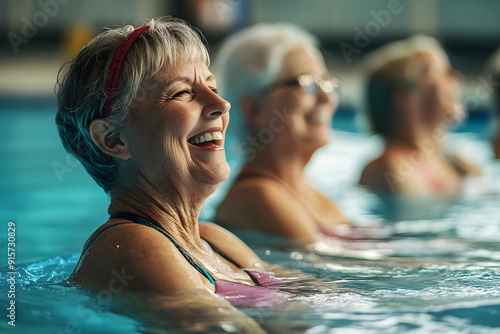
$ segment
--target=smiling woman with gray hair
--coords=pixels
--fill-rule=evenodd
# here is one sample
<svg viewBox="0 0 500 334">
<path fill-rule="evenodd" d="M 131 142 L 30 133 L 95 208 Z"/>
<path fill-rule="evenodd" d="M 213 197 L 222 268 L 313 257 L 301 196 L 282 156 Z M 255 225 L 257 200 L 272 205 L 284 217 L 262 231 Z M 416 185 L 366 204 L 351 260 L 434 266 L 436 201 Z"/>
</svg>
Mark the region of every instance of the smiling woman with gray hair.
<svg viewBox="0 0 500 334">
<path fill-rule="evenodd" d="M 59 108 L 56 121 L 64 147 L 78 158 L 92 177 L 110 195 L 109 220 L 94 232 L 85 245 L 80 260 L 69 280 L 92 289 L 108 288 L 118 272 L 133 278 L 123 287 L 125 292 L 168 294 L 186 291 L 202 291 L 230 298 L 233 305 L 248 304 L 262 297 L 270 304 L 282 301 L 284 294 L 266 287 L 278 281 L 271 275 L 261 270 L 263 263 L 243 242 L 218 225 L 197 222 L 203 202 L 230 175 L 224 149 L 224 138 L 229 119 L 229 103 L 217 95 L 215 78 L 208 69 L 209 58 L 198 32 L 182 21 L 173 19 L 157 19 L 138 29 L 129 26 L 105 31 L 88 43 L 61 74 L 58 90 Z M 221 306 L 215 297 L 208 305 Z"/>
<path fill-rule="evenodd" d="M 241 31 L 226 41 L 219 52 L 217 63 L 218 76 L 221 83 L 221 95 L 232 104 L 235 116 L 240 122 L 232 123 L 233 131 L 247 134 L 238 138 L 242 150 L 246 158 L 246 162 L 232 187 L 217 210 L 216 221 L 230 228 L 257 230 L 288 238 L 300 245 L 309 245 L 325 235 L 336 235 L 339 225 L 350 224 L 332 201 L 323 195 L 306 181 L 302 172 L 316 150 L 328 142 L 331 130 L 331 120 L 338 103 L 336 91 L 338 80 L 329 74 L 314 37 L 294 26 L 287 24 L 260 24 Z"/>
</svg>

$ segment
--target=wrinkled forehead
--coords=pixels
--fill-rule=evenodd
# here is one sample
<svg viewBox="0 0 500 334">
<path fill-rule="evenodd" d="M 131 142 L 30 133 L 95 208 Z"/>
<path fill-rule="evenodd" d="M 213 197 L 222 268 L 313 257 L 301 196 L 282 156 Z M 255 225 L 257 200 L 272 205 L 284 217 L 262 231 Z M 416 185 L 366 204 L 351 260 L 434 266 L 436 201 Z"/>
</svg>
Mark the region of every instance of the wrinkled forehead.
<svg viewBox="0 0 500 334">
<path fill-rule="evenodd" d="M 190 85 L 197 81 L 206 82 L 215 82 L 215 77 L 209 70 L 205 62 L 199 61 L 201 62 L 190 62 L 175 66 L 168 65 L 163 67 L 155 74 L 144 79 L 141 84 L 141 89 L 153 95 L 164 90 L 176 85 L 185 84 Z"/>
</svg>

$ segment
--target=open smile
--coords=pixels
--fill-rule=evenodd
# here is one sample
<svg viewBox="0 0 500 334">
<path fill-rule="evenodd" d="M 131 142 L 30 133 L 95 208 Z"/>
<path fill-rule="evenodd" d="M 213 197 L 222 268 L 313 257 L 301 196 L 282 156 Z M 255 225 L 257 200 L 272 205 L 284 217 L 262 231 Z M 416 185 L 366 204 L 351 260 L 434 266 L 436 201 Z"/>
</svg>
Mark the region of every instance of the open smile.
<svg viewBox="0 0 500 334">
<path fill-rule="evenodd" d="M 212 151 L 218 151 L 224 149 L 223 144 L 223 135 L 221 131 L 209 131 L 196 135 L 188 139 L 188 141 L 191 145 L 201 149 Z"/>
</svg>

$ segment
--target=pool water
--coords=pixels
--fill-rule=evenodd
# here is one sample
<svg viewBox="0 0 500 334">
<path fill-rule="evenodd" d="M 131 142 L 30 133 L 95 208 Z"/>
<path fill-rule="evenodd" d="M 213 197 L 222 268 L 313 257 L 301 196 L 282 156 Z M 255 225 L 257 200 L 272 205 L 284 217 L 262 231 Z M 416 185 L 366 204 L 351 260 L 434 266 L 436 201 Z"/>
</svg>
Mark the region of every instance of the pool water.
<svg viewBox="0 0 500 334">
<path fill-rule="evenodd" d="M 252 232 L 237 232 L 266 261 L 288 269 L 294 292 L 288 303 L 280 308 L 272 309 L 256 307 L 241 309 L 270 333 L 500 333 L 500 210 L 500 166 L 492 160 L 486 138 L 486 119 L 472 119 L 449 136 L 448 143 L 484 169 L 488 195 L 470 195 L 461 200 L 443 201 L 410 200 L 379 197 L 355 186 L 362 167 L 382 147 L 379 139 L 355 131 L 353 117 L 341 114 L 335 118 L 333 141 L 317 152 L 306 171 L 310 181 L 340 205 L 346 215 L 374 237 L 357 240 L 326 240 L 318 244 L 316 252 L 295 248 L 279 239 Z M 5 333 L 15 328 L 7 324 L 9 284 L 7 280 L 7 259 L 8 221 L 14 221 L 16 229 L 16 333 L 136 333 L 151 330 L 146 324 L 111 310 L 106 303 L 80 288 L 66 285 L 65 280 L 76 264 L 85 240 L 106 218 L 107 198 L 76 161 L 63 150 L 58 138 L 53 120 L 54 112 L 50 104 L 35 105 L 5 105 L 0 109 L 0 190 L 0 240 L 1 258 L 0 297 L 3 313 L 0 319 L 0 332 Z M 217 203 L 229 185 L 230 179 L 207 202 L 202 213 L 202 219 L 211 219 Z M 170 329 L 162 331 L 156 328 L 154 333 L 205 332 L 209 330 Z M 237 168 L 237 159 L 230 157 L 233 167 Z"/>
</svg>

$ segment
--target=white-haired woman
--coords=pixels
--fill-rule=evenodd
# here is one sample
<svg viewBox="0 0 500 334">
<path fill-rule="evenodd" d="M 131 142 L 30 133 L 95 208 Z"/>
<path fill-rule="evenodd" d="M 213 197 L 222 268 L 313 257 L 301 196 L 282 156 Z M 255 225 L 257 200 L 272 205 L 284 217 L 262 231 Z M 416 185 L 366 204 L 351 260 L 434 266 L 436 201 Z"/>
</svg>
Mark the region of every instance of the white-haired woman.
<svg viewBox="0 0 500 334">
<path fill-rule="evenodd" d="M 461 76 L 451 65 L 447 56 L 436 40 L 425 36 L 417 36 L 406 40 L 391 43 L 375 51 L 367 58 L 367 118 L 373 131 L 381 136 L 385 142 L 385 148 L 381 156 L 367 165 L 360 178 L 360 184 L 377 191 L 390 192 L 413 196 L 437 196 L 452 197 L 460 195 L 463 190 L 463 181 L 466 176 L 480 176 L 479 171 L 472 165 L 457 155 L 445 153 L 443 144 L 448 125 L 463 118 L 464 110 L 461 101 Z"/>
<path fill-rule="evenodd" d="M 330 134 L 332 117 L 338 103 L 337 88 L 339 82 L 328 73 L 321 53 L 317 47 L 317 41 L 309 34 L 291 25 L 285 24 L 261 24 L 246 29 L 229 38 L 220 49 L 216 63 L 221 85 L 221 95 L 232 104 L 235 116 L 240 122 L 232 125 L 234 132 L 246 133 L 238 138 L 239 145 L 246 155 L 246 162 L 227 195 L 216 211 L 216 221 L 229 228 L 251 229 L 288 238 L 301 245 L 312 243 L 322 234 L 334 235 L 338 225 L 348 223 L 335 204 L 308 183 L 304 176 L 304 168 L 316 150 L 328 142 Z"/>
<path fill-rule="evenodd" d="M 208 71 L 209 57 L 198 33 L 183 21 L 172 19 L 157 19 L 135 30 L 131 26 L 104 31 L 85 46 L 61 75 L 58 91 L 59 106 L 56 121 L 64 147 L 78 158 L 92 177 L 110 195 L 109 220 L 94 232 L 85 245 L 79 262 L 70 278 L 72 282 L 97 290 L 106 289 L 123 292 L 140 292 L 159 295 L 201 291 L 228 297 L 236 305 L 247 304 L 262 298 L 269 302 L 278 301 L 284 296 L 264 286 L 277 282 L 272 275 L 256 270 L 262 263 L 253 251 L 233 235 L 216 225 L 197 222 L 203 202 L 230 175 L 224 149 L 224 138 L 229 119 L 229 103 L 217 94 L 215 77 Z M 208 299 L 207 306 L 227 306 L 217 298 Z M 190 305 L 203 299 L 195 298 Z"/>
</svg>

